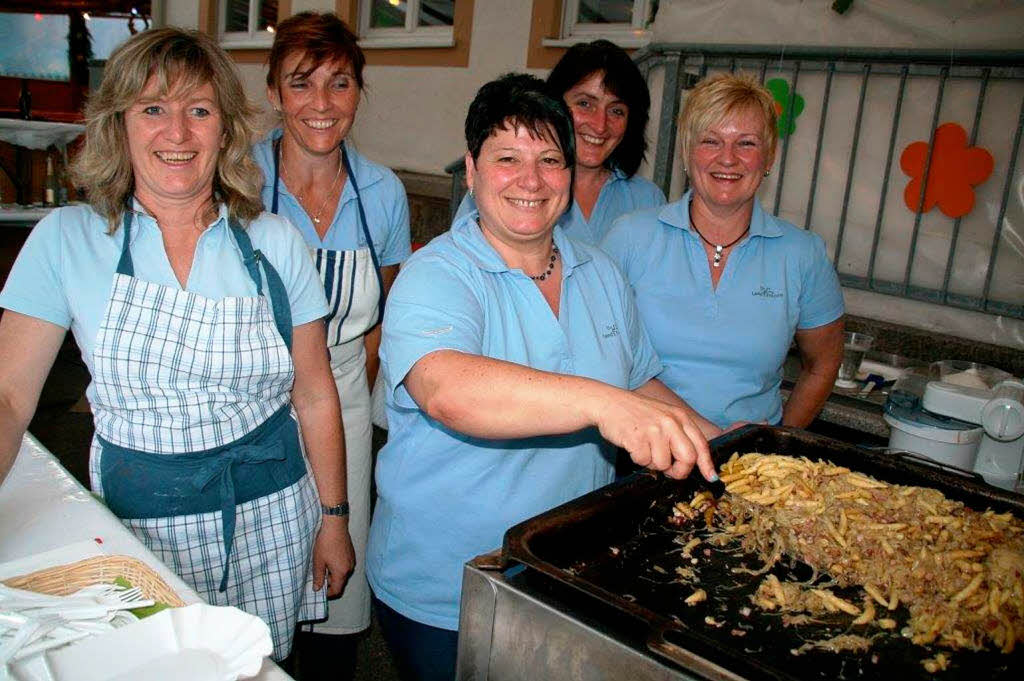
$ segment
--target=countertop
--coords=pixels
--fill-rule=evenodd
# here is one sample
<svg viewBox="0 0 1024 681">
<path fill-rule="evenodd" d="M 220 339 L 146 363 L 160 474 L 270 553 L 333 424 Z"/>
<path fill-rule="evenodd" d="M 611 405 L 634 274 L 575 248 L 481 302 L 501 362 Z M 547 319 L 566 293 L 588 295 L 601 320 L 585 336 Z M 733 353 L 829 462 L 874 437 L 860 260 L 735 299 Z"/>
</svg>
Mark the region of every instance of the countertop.
<svg viewBox="0 0 1024 681">
<path fill-rule="evenodd" d="M 153 568 L 186 603 L 201 602 L 201 597 L 154 556 L 105 506 L 100 503 L 63 468 L 54 456 L 31 435 L 26 435 L 13 468 L 0 487 L 0 563 L 5 562 L 83 542 L 96 542 L 99 553 L 134 556 Z M 289 681 L 290 677 L 268 658 L 255 678 L 259 681 Z"/>
<path fill-rule="evenodd" d="M 822 421 L 878 436 L 887 439 L 890 433 L 889 427 L 882 417 L 884 404 L 887 396 L 887 389 L 883 390 L 876 389 L 864 396 L 860 396 L 860 390 L 833 387 L 833 391 L 818 417 Z M 781 392 L 784 400 L 788 398 L 801 366 L 798 355 L 790 354 L 783 366 L 783 380 Z"/>
</svg>

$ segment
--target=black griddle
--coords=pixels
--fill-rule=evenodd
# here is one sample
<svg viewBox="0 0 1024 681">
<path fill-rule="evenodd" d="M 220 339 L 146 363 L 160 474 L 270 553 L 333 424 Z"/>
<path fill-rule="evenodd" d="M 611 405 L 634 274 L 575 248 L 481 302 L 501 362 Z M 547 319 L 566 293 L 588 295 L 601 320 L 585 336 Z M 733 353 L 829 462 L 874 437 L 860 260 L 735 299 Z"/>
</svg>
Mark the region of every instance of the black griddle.
<svg viewBox="0 0 1024 681">
<path fill-rule="evenodd" d="M 675 664 L 711 679 L 794 681 L 810 679 L 1015 679 L 1024 678 L 1024 645 L 1008 656 L 996 651 L 976 652 L 915 645 L 895 631 L 877 637 L 867 653 L 812 650 L 796 656 L 790 652 L 805 643 L 846 633 L 869 635 L 880 631 L 875 627 L 849 627 L 850 616 L 817 617 L 817 623 L 785 626 L 781 616 L 760 611 L 749 599 L 763 577 L 734 573 L 732 567 L 756 569 L 762 566 L 755 556 L 701 544 L 695 551 L 699 576 L 695 584 L 676 583 L 675 566 L 686 565 L 677 536 L 700 530 L 703 520 L 676 529 L 666 522 L 674 502 L 691 499 L 705 484 L 694 476 L 681 482 L 645 472 L 638 473 L 514 526 L 505 534 L 502 561 L 516 561 L 631 617 L 646 638 L 647 648 Z M 712 455 L 719 466 L 734 452 L 774 453 L 828 461 L 894 484 L 932 487 L 976 510 L 991 509 L 1024 517 L 1024 497 L 986 485 L 979 477 L 916 458 L 868 450 L 790 427 L 749 426 L 711 441 Z M 771 569 L 782 581 L 804 580 L 813 576 L 806 564 L 780 564 Z M 942 650 L 953 658 L 949 670 L 929 675 L 920 662 Z M 683 603 L 697 585 L 705 590 L 709 599 L 692 607 Z M 835 589 L 836 594 L 853 598 L 859 589 Z M 895 613 L 902 628 L 908 615 L 901 606 Z"/>
</svg>

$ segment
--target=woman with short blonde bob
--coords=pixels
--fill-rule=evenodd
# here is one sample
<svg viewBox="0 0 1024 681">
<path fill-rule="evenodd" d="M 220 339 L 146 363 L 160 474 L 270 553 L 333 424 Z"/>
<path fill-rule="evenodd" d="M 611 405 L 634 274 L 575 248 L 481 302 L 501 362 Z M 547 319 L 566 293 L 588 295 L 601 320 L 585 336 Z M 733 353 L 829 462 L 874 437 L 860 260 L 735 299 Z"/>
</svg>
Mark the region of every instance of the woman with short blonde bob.
<svg viewBox="0 0 1024 681">
<path fill-rule="evenodd" d="M 618 262 L 635 290 L 640 314 L 666 370 L 658 377 L 698 412 L 721 427 L 741 420 L 805 427 L 814 419 L 830 392 L 842 358 L 843 302 L 840 286 L 821 237 L 764 212 L 755 195 L 774 162 L 777 136 L 777 116 L 773 97 L 753 79 L 725 74 L 708 77 L 689 92 L 680 121 L 682 158 L 692 188 L 679 201 L 619 218 L 601 245 Z M 783 407 L 780 392 L 782 365 L 794 338 L 802 360 L 802 370 L 790 397 Z"/>
<path fill-rule="evenodd" d="M 93 379 L 86 393 L 96 421 L 89 466 L 92 489 L 153 552 L 212 604 L 237 606 L 266 620 L 272 632 L 275 658 L 288 655 L 296 621 L 324 616 L 326 595 L 340 593 L 354 560 L 343 511 L 346 495 L 338 397 L 327 365 L 323 326 L 326 302 L 300 236 L 284 220 L 261 212 L 259 171 L 250 158 L 253 113 L 231 61 L 207 35 L 167 27 L 138 34 L 118 48 L 107 63 L 107 76 L 86 107 L 86 142 L 75 171 L 90 204 L 57 209 L 34 227 L 0 296 L 0 365 L 0 476 L 10 468 L 66 329 L 72 330 Z"/>
</svg>

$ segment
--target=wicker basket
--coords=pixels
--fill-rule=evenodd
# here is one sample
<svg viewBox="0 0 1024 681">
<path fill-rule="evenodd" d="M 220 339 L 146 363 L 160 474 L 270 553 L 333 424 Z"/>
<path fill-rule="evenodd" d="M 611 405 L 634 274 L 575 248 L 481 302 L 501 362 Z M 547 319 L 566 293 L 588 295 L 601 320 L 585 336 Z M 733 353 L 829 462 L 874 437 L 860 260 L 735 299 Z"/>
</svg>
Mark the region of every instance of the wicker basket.
<svg viewBox="0 0 1024 681">
<path fill-rule="evenodd" d="M 98 556 L 73 563 L 48 568 L 2 581 L 6 586 L 53 595 L 68 595 L 92 584 L 111 583 L 118 577 L 122 577 L 141 590 L 147 598 L 178 608 L 185 604 L 159 575 L 142 561 L 128 556 Z"/>
</svg>

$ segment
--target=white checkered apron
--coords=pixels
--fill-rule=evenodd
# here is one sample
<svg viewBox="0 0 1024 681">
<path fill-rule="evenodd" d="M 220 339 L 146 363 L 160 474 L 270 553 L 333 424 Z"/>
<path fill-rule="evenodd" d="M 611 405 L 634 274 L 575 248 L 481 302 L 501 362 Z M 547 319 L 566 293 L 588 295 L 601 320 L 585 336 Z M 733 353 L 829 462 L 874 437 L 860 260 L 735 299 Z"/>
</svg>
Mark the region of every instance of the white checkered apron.
<svg viewBox="0 0 1024 681">
<path fill-rule="evenodd" d="M 171 456 L 223 446 L 252 431 L 289 401 L 294 372 L 290 353 L 276 327 L 266 296 L 235 297 L 213 300 L 191 292 L 146 282 L 126 274 L 116 274 L 108 307 L 97 338 L 94 355 L 94 411 L 97 435 L 118 446 Z M 123 521 L 150 549 L 210 603 L 236 606 L 267 621 L 274 640 L 274 657 L 281 658 L 290 651 L 295 622 L 326 617 L 325 590 L 312 591 L 311 567 L 312 545 L 321 521 L 320 503 L 307 465 L 307 475 L 287 488 L 236 506 L 235 532 L 229 566 L 231 576 L 225 593 L 218 590 L 224 566 L 224 541 L 220 511 L 161 518 L 127 519 Z M 92 488 L 102 491 L 100 471 L 101 448 L 94 438 L 90 466 Z"/>
</svg>

